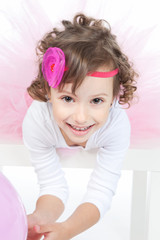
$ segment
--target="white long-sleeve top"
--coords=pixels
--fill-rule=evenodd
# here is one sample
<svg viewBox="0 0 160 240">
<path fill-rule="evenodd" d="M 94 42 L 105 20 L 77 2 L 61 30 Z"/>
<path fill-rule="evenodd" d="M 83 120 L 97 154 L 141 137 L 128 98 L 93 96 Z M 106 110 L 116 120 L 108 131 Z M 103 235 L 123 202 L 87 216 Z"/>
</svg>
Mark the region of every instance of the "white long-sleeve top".
<svg viewBox="0 0 160 240">
<path fill-rule="evenodd" d="M 53 195 L 61 199 L 65 206 L 68 196 L 68 187 L 59 159 L 56 149 L 61 148 L 59 149 L 70 148 L 68 149 L 84 148 L 80 146 L 68 146 L 54 118 L 52 111 L 52 106 L 50 102 L 42 102 L 34 100 L 27 112 L 24 119 L 22 127 L 23 131 L 23 140 L 24 144 L 29 150 L 31 162 L 35 169 L 40 187 L 40 196 L 47 194 Z M 117 101 L 115 101 L 110 110 L 108 118 L 105 124 L 101 128 L 91 135 L 86 144 L 84 150 L 98 149 L 96 164 L 93 170 L 88 183 L 87 190 L 82 202 L 89 202 L 95 205 L 99 210 L 101 219 L 110 207 L 112 198 L 115 193 L 118 181 L 121 174 L 122 163 L 130 142 L 130 124 L 125 110 L 121 108 Z"/>
</svg>

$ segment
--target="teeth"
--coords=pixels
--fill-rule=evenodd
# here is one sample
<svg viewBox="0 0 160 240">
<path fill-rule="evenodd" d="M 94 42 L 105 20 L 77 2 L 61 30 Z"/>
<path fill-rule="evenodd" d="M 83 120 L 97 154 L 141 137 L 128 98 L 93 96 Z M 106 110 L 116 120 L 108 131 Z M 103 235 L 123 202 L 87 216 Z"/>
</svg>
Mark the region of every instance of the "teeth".
<svg viewBox="0 0 160 240">
<path fill-rule="evenodd" d="M 85 128 L 77 128 L 72 125 L 71 126 L 72 128 L 76 130 L 81 131 L 87 130 L 90 126 Z"/>
</svg>

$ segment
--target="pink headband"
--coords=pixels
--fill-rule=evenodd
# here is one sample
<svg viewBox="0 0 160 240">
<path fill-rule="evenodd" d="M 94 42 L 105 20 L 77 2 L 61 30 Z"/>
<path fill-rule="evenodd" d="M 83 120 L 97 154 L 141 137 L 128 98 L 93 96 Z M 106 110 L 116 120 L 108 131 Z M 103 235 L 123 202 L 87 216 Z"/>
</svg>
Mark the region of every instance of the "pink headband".
<svg viewBox="0 0 160 240">
<path fill-rule="evenodd" d="M 57 88 L 57 87 L 60 83 L 63 76 L 64 72 L 68 70 L 69 69 L 65 67 L 65 56 L 63 51 L 59 48 L 53 47 L 55 48 L 51 47 L 47 49 L 47 50 L 43 57 L 42 66 L 42 70 L 44 78 L 45 78 L 49 85 L 50 86 L 53 88 Z M 103 78 L 107 78 L 115 76 L 119 71 L 118 68 L 114 70 L 107 72 L 98 72 L 88 73 L 87 75 L 89 76 Z"/>
</svg>

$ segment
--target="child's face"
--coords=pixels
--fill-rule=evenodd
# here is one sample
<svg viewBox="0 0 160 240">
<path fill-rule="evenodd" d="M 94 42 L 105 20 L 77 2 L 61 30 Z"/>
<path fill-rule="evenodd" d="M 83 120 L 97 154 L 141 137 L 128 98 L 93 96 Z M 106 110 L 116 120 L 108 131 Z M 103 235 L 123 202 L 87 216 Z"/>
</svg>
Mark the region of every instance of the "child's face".
<svg viewBox="0 0 160 240">
<path fill-rule="evenodd" d="M 104 125 L 108 117 L 110 107 L 113 101 L 113 78 L 99 78 L 87 76 L 81 85 L 76 91 L 75 96 L 71 92 L 72 84 L 70 83 L 65 85 L 64 89 L 60 92 L 56 89 L 51 88 L 51 99 L 54 117 L 68 145 L 79 145 L 84 146 L 89 138 L 93 133 Z M 99 68 L 98 71 L 107 71 L 103 68 Z M 85 131 L 84 128 L 88 128 Z"/>
</svg>

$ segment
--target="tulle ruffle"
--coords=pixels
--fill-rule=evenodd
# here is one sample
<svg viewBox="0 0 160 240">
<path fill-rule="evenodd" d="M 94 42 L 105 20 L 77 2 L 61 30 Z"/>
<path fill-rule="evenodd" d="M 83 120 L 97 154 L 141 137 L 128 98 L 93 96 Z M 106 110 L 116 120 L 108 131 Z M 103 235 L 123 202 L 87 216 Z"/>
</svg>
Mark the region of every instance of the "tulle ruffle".
<svg viewBox="0 0 160 240">
<path fill-rule="evenodd" d="M 11 6 L 11 2 L 6 0 L 5 5 L 1 7 L 0 12 L 0 108 L 0 142 L 4 143 L 7 142 L 13 143 L 22 142 L 22 122 L 26 112 L 32 100 L 27 94 L 26 89 L 35 78 L 37 73 L 38 67 L 36 63 L 37 60 L 35 52 L 36 45 L 43 35 L 57 25 L 62 26 L 58 23 L 63 19 L 67 19 L 71 20 L 76 12 L 83 12 L 88 15 L 97 18 L 104 18 L 109 22 L 112 28 L 112 32 L 116 35 L 120 46 L 133 63 L 139 74 L 138 83 L 138 103 L 133 104 L 130 109 L 126 110 L 131 122 L 132 133 L 131 138 L 131 147 L 142 148 L 158 148 L 160 144 L 160 49 L 159 45 L 160 39 L 160 19 L 158 9 L 158 1 L 154 0 L 145 1 L 131 0 L 130 1 L 124 0 L 119 1 L 115 0 L 102 0 L 94 2 L 90 0 L 77 1 L 69 0 L 70 1 L 61 0 L 57 2 L 49 0 L 42 1 L 20 0 L 14 1 L 14 7 Z"/>
</svg>

